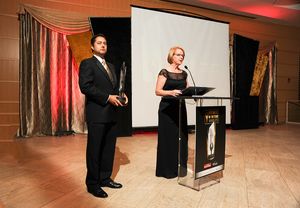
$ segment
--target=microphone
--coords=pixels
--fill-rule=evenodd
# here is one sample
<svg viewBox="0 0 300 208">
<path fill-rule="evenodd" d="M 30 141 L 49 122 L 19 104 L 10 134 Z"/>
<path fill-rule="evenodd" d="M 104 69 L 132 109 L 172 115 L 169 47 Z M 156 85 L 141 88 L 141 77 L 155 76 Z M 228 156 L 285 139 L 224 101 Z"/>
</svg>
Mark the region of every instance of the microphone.
<svg viewBox="0 0 300 208">
<path fill-rule="evenodd" d="M 195 95 L 197 94 L 196 87 L 192 74 L 186 65 L 184 67 L 189 73 L 191 77 L 194 87 Z"/>
</svg>

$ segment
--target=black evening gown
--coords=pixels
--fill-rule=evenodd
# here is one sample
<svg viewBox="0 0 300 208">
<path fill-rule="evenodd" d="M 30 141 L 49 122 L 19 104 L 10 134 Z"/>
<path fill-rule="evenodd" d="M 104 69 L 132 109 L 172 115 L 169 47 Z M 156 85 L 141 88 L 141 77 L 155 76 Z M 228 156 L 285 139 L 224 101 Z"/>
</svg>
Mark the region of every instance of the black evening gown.
<svg viewBox="0 0 300 208">
<path fill-rule="evenodd" d="M 162 98 L 159 106 L 158 115 L 158 140 L 157 151 L 156 172 L 156 176 L 161 177 L 170 178 L 174 178 L 178 176 L 178 162 L 179 140 L 179 99 Z M 163 68 L 159 73 L 159 75 L 164 75 L 167 79 L 163 88 L 165 90 L 171 90 L 176 89 L 181 90 L 186 88 L 187 73 L 184 71 L 181 73 L 174 73 L 170 72 Z M 181 124 L 182 130 L 181 146 L 183 151 L 181 151 L 180 160 L 181 165 L 182 169 L 181 173 L 185 174 L 187 162 L 187 141 L 188 137 L 187 120 L 186 109 L 185 102 L 182 102 L 181 108 L 182 122 Z"/>
</svg>

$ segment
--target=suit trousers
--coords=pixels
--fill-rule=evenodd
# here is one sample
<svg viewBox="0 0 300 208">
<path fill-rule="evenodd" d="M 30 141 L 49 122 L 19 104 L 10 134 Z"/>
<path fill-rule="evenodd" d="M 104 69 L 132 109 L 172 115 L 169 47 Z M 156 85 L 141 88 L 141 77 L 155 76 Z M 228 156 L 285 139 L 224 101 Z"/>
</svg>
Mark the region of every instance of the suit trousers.
<svg viewBox="0 0 300 208">
<path fill-rule="evenodd" d="M 102 182 L 100 181 L 104 181 L 110 178 L 112 173 L 114 159 L 116 139 L 116 123 L 96 123 L 90 122 L 87 124 L 88 128 L 88 134 L 86 154 L 86 161 L 87 169 L 86 184 L 88 188 L 94 188 Z"/>
</svg>

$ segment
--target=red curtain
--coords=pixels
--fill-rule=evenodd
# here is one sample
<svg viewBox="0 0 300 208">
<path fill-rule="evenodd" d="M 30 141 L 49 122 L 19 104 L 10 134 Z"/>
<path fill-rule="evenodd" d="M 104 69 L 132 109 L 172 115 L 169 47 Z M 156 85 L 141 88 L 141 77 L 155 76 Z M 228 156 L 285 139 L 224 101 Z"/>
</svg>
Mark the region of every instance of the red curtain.
<svg viewBox="0 0 300 208">
<path fill-rule="evenodd" d="M 48 135 L 63 135 L 75 132 L 81 133 L 85 132 L 84 111 L 84 97 L 79 90 L 78 81 L 78 67 L 72 55 L 66 35 L 52 30 L 42 25 L 27 12 L 20 15 L 20 127 L 18 135 L 22 137 Z"/>
</svg>

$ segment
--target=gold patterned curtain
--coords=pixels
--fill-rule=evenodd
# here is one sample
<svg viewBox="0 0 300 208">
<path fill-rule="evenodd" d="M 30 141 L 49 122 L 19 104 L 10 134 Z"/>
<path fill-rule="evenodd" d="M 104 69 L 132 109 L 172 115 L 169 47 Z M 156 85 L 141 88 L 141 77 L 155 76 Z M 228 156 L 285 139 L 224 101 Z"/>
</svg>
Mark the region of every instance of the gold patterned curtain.
<svg viewBox="0 0 300 208">
<path fill-rule="evenodd" d="M 277 104 L 276 81 L 277 74 L 276 55 L 276 43 L 271 43 L 266 46 L 260 48 L 257 56 L 255 69 L 254 72 L 250 95 L 253 96 L 259 96 L 259 118 L 260 122 L 267 124 L 277 124 L 278 122 Z"/>
<path fill-rule="evenodd" d="M 72 55 L 66 35 L 69 31 L 64 34 L 53 30 L 46 27 L 34 18 L 29 12 L 25 11 L 25 13 L 19 15 L 20 19 L 20 107 L 20 127 L 18 133 L 20 137 L 51 135 L 63 135 L 75 132 L 80 133 L 85 132 L 84 109 L 84 97 L 80 92 L 78 85 L 78 66 Z M 77 31 L 82 32 L 83 27 Z"/>
</svg>

